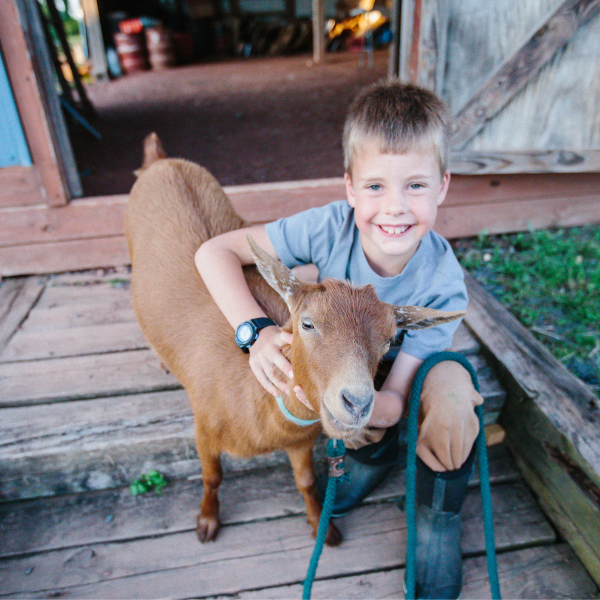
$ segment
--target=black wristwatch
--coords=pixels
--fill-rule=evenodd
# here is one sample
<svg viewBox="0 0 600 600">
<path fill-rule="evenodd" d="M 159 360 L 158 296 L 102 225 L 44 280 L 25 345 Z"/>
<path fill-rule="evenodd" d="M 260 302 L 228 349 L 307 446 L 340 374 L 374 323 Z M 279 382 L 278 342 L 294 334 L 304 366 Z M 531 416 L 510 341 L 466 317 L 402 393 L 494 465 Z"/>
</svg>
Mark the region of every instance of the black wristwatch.
<svg viewBox="0 0 600 600">
<path fill-rule="evenodd" d="M 238 346 L 243 352 L 248 353 L 251 346 L 258 338 L 259 332 L 263 329 L 270 326 L 278 326 L 271 318 L 257 318 L 241 323 L 236 330 L 235 341 Z"/>
</svg>

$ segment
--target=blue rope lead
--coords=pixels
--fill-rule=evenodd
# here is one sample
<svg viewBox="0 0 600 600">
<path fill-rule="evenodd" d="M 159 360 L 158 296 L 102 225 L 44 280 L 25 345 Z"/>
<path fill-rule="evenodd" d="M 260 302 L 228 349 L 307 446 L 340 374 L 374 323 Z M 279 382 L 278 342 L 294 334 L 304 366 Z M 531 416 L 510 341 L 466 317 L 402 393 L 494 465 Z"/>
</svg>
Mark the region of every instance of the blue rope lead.
<svg viewBox="0 0 600 600">
<path fill-rule="evenodd" d="M 453 352 L 440 352 L 425 360 L 417 372 L 413 382 L 409 404 L 408 431 L 407 437 L 406 500 L 407 534 L 406 581 L 406 598 L 410 600 L 415 599 L 416 577 L 416 452 L 418 429 L 418 410 L 423 382 L 430 369 L 437 363 L 448 360 L 459 362 L 470 374 L 475 390 L 480 391 L 476 373 L 469 361 L 463 355 Z M 489 472 L 482 407 L 478 406 L 474 409 L 480 421 L 480 431 L 476 442 L 477 446 L 486 550 L 487 561 L 491 592 L 493 600 L 500 600 L 501 596 L 497 569 Z"/>
<path fill-rule="evenodd" d="M 337 482 L 343 478 L 344 474 L 343 458 L 345 454 L 345 447 L 343 441 L 330 439 L 327 443 L 327 451 L 330 467 L 329 472 L 329 476 L 315 543 L 303 589 L 303 600 L 310 600 L 312 587 L 315 577 L 320 556 L 322 552 L 336 495 Z"/>
</svg>

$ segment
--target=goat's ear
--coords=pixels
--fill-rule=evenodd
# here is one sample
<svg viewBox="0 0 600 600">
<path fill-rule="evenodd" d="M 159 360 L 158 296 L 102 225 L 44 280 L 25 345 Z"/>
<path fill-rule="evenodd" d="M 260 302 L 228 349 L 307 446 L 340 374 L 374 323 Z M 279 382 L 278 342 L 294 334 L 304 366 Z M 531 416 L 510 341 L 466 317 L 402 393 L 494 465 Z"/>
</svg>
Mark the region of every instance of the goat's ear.
<svg viewBox="0 0 600 600">
<path fill-rule="evenodd" d="M 277 291 L 284 300 L 290 309 L 294 303 L 294 299 L 306 284 L 302 282 L 280 261 L 275 259 L 262 249 L 254 240 L 250 235 L 246 235 L 257 267 L 263 277 L 271 287 Z"/>
<path fill-rule="evenodd" d="M 395 314 L 398 329 L 415 330 L 427 328 L 435 326 L 455 320 L 464 316 L 466 311 L 453 311 L 449 312 L 432 309 L 413 306 L 392 306 Z"/>
</svg>

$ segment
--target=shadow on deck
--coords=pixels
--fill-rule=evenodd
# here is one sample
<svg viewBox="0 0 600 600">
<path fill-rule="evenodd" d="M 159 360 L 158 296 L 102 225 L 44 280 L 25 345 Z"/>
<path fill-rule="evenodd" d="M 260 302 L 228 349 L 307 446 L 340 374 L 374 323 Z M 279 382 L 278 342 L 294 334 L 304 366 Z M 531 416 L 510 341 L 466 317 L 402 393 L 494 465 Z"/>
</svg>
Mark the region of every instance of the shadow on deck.
<svg viewBox="0 0 600 600">
<path fill-rule="evenodd" d="M 298 598 L 314 545 L 285 455 L 278 453 L 248 461 L 229 459 L 225 462 L 226 476 L 220 496 L 223 526 L 215 543 L 199 545 L 194 530 L 201 490 L 200 467 L 194 448 L 192 416 L 185 397 L 176 380 L 161 369 L 136 324 L 131 305 L 127 269 L 5 280 L 0 287 L 0 579 L 0 597 L 143 598 L 172 597 Z M 598 597 L 599 590 L 577 558 L 543 514 L 503 443 L 490 446 L 490 465 L 501 589 L 505 598 Z M 314 598 L 365 598 L 402 597 L 407 524 L 399 507 L 405 494 L 403 475 L 397 470 L 365 503 L 337 522 L 345 540 L 340 547 L 323 551 L 313 591 Z M 489 598 L 479 491 L 470 491 L 464 510 L 464 598 Z M 463 324 L 455 337 L 454 349 L 463 352 L 477 369 L 484 396 L 487 423 L 495 422 L 507 396 L 469 329 Z M 149 469 L 159 469 L 171 482 L 161 495 L 131 496 L 127 485 Z M 315 454 L 324 455 L 321 443 Z"/>
</svg>

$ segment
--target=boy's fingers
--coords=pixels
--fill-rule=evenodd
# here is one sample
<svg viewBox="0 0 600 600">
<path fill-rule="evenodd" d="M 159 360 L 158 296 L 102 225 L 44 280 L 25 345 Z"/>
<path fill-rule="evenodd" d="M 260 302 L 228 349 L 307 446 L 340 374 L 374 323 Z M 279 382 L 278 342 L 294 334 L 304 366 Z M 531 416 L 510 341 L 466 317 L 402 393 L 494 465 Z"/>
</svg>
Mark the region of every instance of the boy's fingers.
<svg viewBox="0 0 600 600">
<path fill-rule="evenodd" d="M 282 373 L 284 373 L 289 379 L 293 379 L 293 373 L 291 364 L 282 354 L 278 354 L 278 355 L 274 357 L 274 366 L 280 369 Z"/>
<path fill-rule="evenodd" d="M 280 335 L 281 339 L 285 344 L 289 344 L 291 345 L 293 337 L 294 336 L 290 333 L 285 331 L 281 331 Z"/>
</svg>

